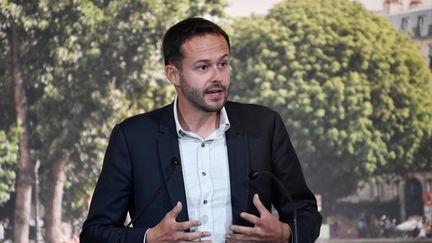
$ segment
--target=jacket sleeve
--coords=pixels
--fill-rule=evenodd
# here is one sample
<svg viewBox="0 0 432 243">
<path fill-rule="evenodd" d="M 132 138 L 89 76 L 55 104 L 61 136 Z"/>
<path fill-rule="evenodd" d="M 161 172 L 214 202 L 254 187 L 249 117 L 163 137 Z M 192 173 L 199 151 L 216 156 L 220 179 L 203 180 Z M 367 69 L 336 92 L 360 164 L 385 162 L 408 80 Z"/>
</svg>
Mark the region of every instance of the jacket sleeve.
<svg viewBox="0 0 432 243">
<path fill-rule="evenodd" d="M 132 178 L 131 163 L 127 144 L 121 127 L 118 125 L 113 129 L 105 155 L 102 169 L 92 198 L 88 216 L 83 225 L 82 231 L 80 235 L 80 242 L 84 243 L 109 242 L 119 242 L 142 243 L 147 229 L 143 228 L 126 228 L 123 226 L 130 202 L 132 190 Z"/>
<path fill-rule="evenodd" d="M 280 188 L 275 189 L 273 193 L 274 202 L 275 206 L 279 213 L 280 220 L 289 224 L 294 234 L 293 212 L 293 207 L 297 207 L 297 222 L 298 242 L 305 243 L 313 243 L 318 238 L 322 221 L 322 217 L 317 210 L 316 200 L 314 195 L 307 186 L 300 164 L 299 160 L 291 143 L 290 139 L 280 115 L 277 112 L 274 119 L 274 125 L 272 141 L 272 152 L 273 172 L 282 182 L 294 200 L 294 203 L 288 200 L 287 196 L 282 192 Z"/>
</svg>

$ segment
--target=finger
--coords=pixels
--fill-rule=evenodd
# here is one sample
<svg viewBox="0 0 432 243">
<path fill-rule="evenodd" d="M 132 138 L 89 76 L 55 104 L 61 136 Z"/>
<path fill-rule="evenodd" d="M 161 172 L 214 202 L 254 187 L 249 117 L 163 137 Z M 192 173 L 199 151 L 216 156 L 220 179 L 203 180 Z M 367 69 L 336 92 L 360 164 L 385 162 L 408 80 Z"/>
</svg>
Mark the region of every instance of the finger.
<svg viewBox="0 0 432 243">
<path fill-rule="evenodd" d="M 231 225 L 230 228 L 232 231 L 238 233 L 246 235 L 257 235 L 256 230 L 256 228 L 252 227 L 241 226 L 237 225 Z"/>
<path fill-rule="evenodd" d="M 210 237 L 211 233 L 207 231 L 204 231 L 200 232 L 182 232 L 180 236 L 179 235 L 179 240 L 192 241 L 196 240 L 200 240 L 202 238 Z"/>
<path fill-rule="evenodd" d="M 210 240 L 199 240 L 199 242 L 204 243 L 212 243 L 212 241 Z M 198 241 L 181 241 L 178 243 L 195 243 Z"/>
<path fill-rule="evenodd" d="M 195 243 L 198 241 L 178 241 L 178 243 Z M 199 242 L 204 243 L 212 243 L 212 241 L 210 240 L 199 240 Z"/>
<path fill-rule="evenodd" d="M 193 227 L 197 227 L 197 226 L 201 225 L 201 222 L 196 220 L 191 220 L 193 221 L 187 221 L 178 223 L 176 226 L 176 230 L 184 231 Z"/>
<path fill-rule="evenodd" d="M 252 214 L 246 213 L 247 212 L 242 212 L 240 215 L 240 217 L 246 220 L 255 225 L 259 225 L 260 219 L 260 218 Z"/>
<path fill-rule="evenodd" d="M 228 242 L 245 242 L 260 241 L 260 239 L 259 238 L 255 236 L 251 236 L 242 234 L 234 234 L 228 233 L 230 234 L 226 234 L 225 237 L 226 238 Z"/>
<path fill-rule="evenodd" d="M 269 213 L 269 212 L 262 203 L 259 198 L 258 194 L 255 194 L 253 198 L 253 202 L 258 211 L 260 215 L 260 216 L 264 214 Z"/>
<path fill-rule="evenodd" d="M 173 209 L 166 214 L 166 217 L 173 218 L 175 220 L 180 212 L 181 212 L 182 208 L 182 205 L 180 201 L 179 201 Z"/>
</svg>

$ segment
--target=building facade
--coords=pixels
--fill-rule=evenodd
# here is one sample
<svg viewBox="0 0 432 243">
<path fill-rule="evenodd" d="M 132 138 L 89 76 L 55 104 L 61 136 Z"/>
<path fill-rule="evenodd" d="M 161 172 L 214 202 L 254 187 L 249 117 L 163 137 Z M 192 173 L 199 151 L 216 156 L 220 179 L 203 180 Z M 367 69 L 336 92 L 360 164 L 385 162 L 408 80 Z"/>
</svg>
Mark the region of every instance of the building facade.
<svg viewBox="0 0 432 243">
<path fill-rule="evenodd" d="M 357 209 L 372 214 L 385 212 L 387 214 L 398 219 L 398 221 L 403 221 L 414 215 L 432 217 L 432 171 L 422 172 L 409 173 L 403 178 L 395 178 L 387 180 L 383 182 L 372 184 L 366 184 L 360 187 L 355 195 L 339 200 L 343 203 L 347 203 L 360 205 Z M 374 13 L 388 18 L 395 28 L 408 34 L 417 43 L 430 67 L 432 70 L 432 0 L 412 0 L 408 1 L 394 0 L 383 0 L 383 10 Z"/>
<path fill-rule="evenodd" d="M 386 17 L 391 21 L 395 28 L 404 32 L 412 36 L 413 40 L 418 44 L 422 52 L 430 67 L 432 67 L 431 58 L 432 60 L 432 1 L 420 0 L 411 0 L 406 5 L 400 0 L 385 0 L 383 3 L 383 10 L 376 13 Z"/>
<path fill-rule="evenodd" d="M 358 189 L 356 194 L 341 200 L 341 202 L 346 202 L 365 205 L 365 207 L 358 209 L 369 214 L 378 214 L 380 213 L 389 215 L 399 221 L 403 221 L 407 219 L 411 216 L 427 216 L 428 218 L 432 218 L 431 204 L 432 202 L 430 196 L 432 196 L 432 172 L 416 172 L 407 174 L 404 178 L 395 178 L 381 182 L 365 184 Z M 369 207 L 372 205 L 376 205 L 371 208 Z"/>
</svg>

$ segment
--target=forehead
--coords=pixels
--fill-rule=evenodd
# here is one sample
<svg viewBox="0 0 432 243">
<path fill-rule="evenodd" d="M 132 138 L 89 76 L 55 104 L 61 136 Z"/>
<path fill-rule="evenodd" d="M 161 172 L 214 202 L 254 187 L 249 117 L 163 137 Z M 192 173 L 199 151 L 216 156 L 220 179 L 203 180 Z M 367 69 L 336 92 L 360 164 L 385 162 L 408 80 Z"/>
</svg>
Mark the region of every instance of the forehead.
<svg viewBox="0 0 432 243">
<path fill-rule="evenodd" d="M 217 58 L 229 54 L 229 48 L 226 40 L 222 35 L 214 34 L 206 34 L 204 35 L 195 36 L 185 42 L 181 47 L 182 53 L 185 59 L 196 59 L 196 58 L 200 59 L 202 58 L 206 59 Z"/>
</svg>

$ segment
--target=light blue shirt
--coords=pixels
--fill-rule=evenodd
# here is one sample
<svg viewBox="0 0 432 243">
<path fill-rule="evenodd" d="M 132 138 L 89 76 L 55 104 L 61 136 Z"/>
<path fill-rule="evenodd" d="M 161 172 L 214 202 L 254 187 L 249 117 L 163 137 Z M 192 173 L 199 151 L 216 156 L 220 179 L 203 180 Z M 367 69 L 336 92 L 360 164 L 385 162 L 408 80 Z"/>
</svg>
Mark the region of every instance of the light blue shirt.
<svg viewBox="0 0 432 243">
<path fill-rule="evenodd" d="M 225 131 L 229 130 L 230 124 L 225 108 L 220 111 L 220 116 L 219 127 L 205 139 L 194 133 L 183 129 L 179 123 L 177 105 L 177 97 L 174 102 L 174 115 L 179 145 L 181 161 L 181 165 L 185 187 L 186 198 L 189 220 L 198 220 L 202 222 L 199 227 L 190 229 L 193 231 L 207 231 L 211 233 L 210 237 L 201 239 L 204 240 L 210 239 L 215 243 L 221 243 L 225 242 L 225 233 L 231 233 L 229 227 L 232 223 L 232 214 L 231 199 L 230 182 L 227 147 L 225 136 Z M 143 242 L 146 243 L 147 230 L 145 234 Z"/>
<path fill-rule="evenodd" d="M 209 231 L 211 236 L 202 240 L 210 239 L 214 242 L 225 242 L 225 234 L 230 232 L 229 227 L 232 223 L 232 214 L 231 201 L 230 182 L 227 147 L 225 136 L 225 132 L 229 129 L 230 125 L 227 114 L 224 107 L 220 112 L 220 116 L 219 127 L 205 139 L 194 133 L 183 129 L 179 123 L 176 98 L 174 102 L 174 115 L 178 137 L 183 176 L 185 187 L 187 205 L 189 220 L 199 220 L 202 224 L 192 231 Z"/>
</svg>

